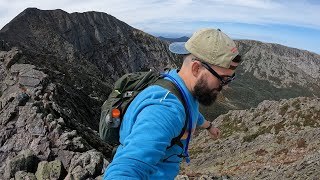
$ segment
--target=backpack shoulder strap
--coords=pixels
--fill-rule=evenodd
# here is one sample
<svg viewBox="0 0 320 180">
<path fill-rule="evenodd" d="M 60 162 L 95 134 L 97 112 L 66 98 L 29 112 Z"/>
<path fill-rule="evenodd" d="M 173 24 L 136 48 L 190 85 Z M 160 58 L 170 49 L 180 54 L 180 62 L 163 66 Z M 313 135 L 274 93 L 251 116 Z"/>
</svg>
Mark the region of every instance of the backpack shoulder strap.
<svg viewBox="0 0 320 180">
<path fill-rule="evenodd" d="M 158 85 L 166 89 L 167 89 L 177 97 L 183 105 L 186 113 L 185 122 L 181 132 L 180 132 L 179 136 L 176 137 L 172 139 L 171 144 L 171 145 L 166 148 L 168 149 L 172 147 L 172 146 L 176 144 L 182 148 L 183 150 L 183 145 L 180 140 L 183 135 L 184 135 L 188 122 L 188 118 L 187 118 L 189 115 L 187 109 L 186 103 L 179 89 L 176 84 L 175 84 L 169 80 L 167 80 L 163 78 L 159 79 L 154 83 L 154 85 Z"/>
</svg>

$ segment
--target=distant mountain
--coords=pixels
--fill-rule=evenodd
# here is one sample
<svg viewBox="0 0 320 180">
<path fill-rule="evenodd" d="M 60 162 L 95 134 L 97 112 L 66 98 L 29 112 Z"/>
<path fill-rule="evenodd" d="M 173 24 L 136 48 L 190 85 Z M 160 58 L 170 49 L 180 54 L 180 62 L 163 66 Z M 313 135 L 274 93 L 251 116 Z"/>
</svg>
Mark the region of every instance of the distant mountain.
<svg viewBox="0 0 320 180">
<path fill-rule="evenodd" d="M 259 103 L 266 99 L 273 100 L 279 100 L 285 98 L 290 98 L 302 96 L 316 97 L 320 97 L 320 55 L 310 52 L 293 48 L 291 48 L 281 45 L 250 40 L 235 40 L 236 43 L 239 48 L 243 61 L 237 70 L 237 77 L 235 81 L 229 85 L 229 86 L 219 99 L 219 102 L 215 104 L 210 108 L 201 107 L 201 111 L 209 118 L 213 119 L 221 114 L 225 113 L 229 110 L 234 109 L 244 109 L 256 106 Z M 171 42 L 186 42 L 189 38 L 185 36 L 178 38 L 165 38 L 160 36 L 159 38 Z"/>
<path fill-rule="evenodd" d="M 172 42 L 184 42 L 188 41 L 189 37 L 185 36 L 183 36 L 179 38 L 168 38 L 160 36 L 158 38 L 165 41 Z"/>
<path fill-rule="evenodd" d="M 216 117 L 220 114 L 223 114 L 232 109 L 245 109 L 256 106 L 264 100 L 279 100 L 285 98 L 290 98 L 302 96 L 315 97 L 320 97 L 320 56 L 317 54 L 276 44 L 263 43 L 258 41 L 246 40 L 239 40 L 235 42 L 238 45 L 241 56 L 242 55 L 243 61 L 236 71 L 237 76 L 235 81 L 230 84 L 228 88 L 224 91 L 219 103 L 214 104 L 211 108 L 201 108 L 201 111 L 208 117 Z"/>
<path fill-rule="evenodd" d="M 101 177 L 102 169 L 106 167 L 113 147 L 101 141 L 97 133 L 100 114 L 100 107 L 107 98 L 115 81 L 124 73 L 153 69 L 160 72 L 165 66 L 178 67 L 182 64 L 181 59 L 168 51 L 169 42 L 161 40 L 134 28 L 108 14 L 96 12 L 74 13 L 70 14 L 61 10 L 41 10 L 34 8 L 28 8 L 18 15 L 0 31 L 0 166 L 0 177 L 7 179 L 15 178 L 44 179 L 92 179 Z M 237 71 L 237 80 L 229 86 L 213 107 L 200 109 L 208 120 L 213 120 L 221 114 L 226 113 L 230 110 L 256 107 L 263 100 L 274 100 L 302 96 L 310 96 L 305 100 L 300 102 L 299 107 L 306 103 L 312 102 L 319 97 L 320 61 L 319 55 L 305 51 L 274 44 L 269 44 L 247 40 L 237 41 L 243 61 Z M 259 115 L 268 119 L 279 118 L 273 113 L 269 113 L 268 108 L 263 108 Z M 239 113 L 230 117 L 246 122 L 248 117 Z M 313 114 L 311 118 L 317 117 L 318 107 L 308 106 Z M 260 123 L 251 124 L 252 132 L 260 128 Z M 301 112 L 309 116 L 309 111 L 304 108 Z M 227 127 L 221 125 L 222 131 L 227 131 Z M 300 115 L 292 115 L 300 121 Z M 217 120 L 217 125 L 219 125 L 220 116 Z M 292 118 L 288 115 L 282 118 Z M 280 103 L 274 102 L 275 107 Z"/>
</svg>

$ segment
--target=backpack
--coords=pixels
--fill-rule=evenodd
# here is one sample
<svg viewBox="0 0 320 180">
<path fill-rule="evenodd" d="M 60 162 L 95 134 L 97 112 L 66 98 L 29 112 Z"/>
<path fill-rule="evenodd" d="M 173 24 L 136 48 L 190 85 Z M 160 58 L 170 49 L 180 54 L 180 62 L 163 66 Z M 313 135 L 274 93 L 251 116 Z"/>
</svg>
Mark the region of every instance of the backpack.
<svg viewBox="0 0 320 180">
<path fill-rule="evenodd" d="M 187 109 L 186 102 L 176 84 L 171 81 L 167 80 L 160 74 L 153 71 L 149 71 L 147 72 L 141 72 L 129 73 L 124 75 L 119 79 L 115 82 L 114 87 L 107 100 L 103 104 L 101 108 L 101 113 L 99 127 L 99 134 L 101 139 L 105 142 L 111 145 L 116 147 L 120 144 L 119 139 L 119 132 L 123 117 L 128 107 L 135 97 L 143 90 L 147 87 L 151 85 L 158 85 L 163 87 L 167 89 L 177 97 L 182 103 L 185 109 L 186 114 L 184 126 L 178 136 L 172 139 L 170 146 L 167 147 L 167 149 L 171 147 L 176 144 L 180 146 L 183 150 L 183 146 L 180 140 L 184 133 L 186 129 L 188 121 L 188 115 L 189 113 Z"/>
</svg>

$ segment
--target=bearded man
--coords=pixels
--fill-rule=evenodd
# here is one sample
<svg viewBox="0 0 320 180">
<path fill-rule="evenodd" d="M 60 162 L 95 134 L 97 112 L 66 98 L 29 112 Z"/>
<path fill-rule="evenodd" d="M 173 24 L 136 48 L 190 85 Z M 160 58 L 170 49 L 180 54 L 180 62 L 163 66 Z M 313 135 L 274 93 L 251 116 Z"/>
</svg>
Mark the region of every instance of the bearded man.
<svg viewBox="0 0 320 180">
<path fill-rule="evenodd" d="M 199 103 L 208 106 L 212 104 L 223 87 L 235 79 L 235 70 L 241 60 L 234 41 L 231 39 L 219 29 L 201 29 L 193 34 L 193 36 L 186 42 L 179 42 L 170 44 L 169 50 L 174 53 L 184 55 L 184 61 L 180 70 L 172 70 L 164 77 L 176 84 L 179 88 L 187 105 L 187 109 L 177 96 L 176 96 L 167 89 L 157 85 L 153 85 L 148 87 L 138 94 L 129 106 L 124 116 L 120 129 L 120 143 L 113 160 L 108 167 L 104 175 L 104 179 L 140 179 L 149 179 L 156 180 L 173 179 L 179 174 L 179 164 L 184 158 L 188 159 L 188 147 L 191 136 L 197 126 L 207 129 L 210 135 L 214 138 L 219 137 L 220 131 L 209 122 L 203 116 L 199 111 Z M 185 125 L 187 126 L 186 130 L 180 140 L 180 146 L 176 145 L 170 146 L 172 139 L 178 136 Z M 188 124 L 184 124 L 187 115 L 189 118 Z"/>
</svg>

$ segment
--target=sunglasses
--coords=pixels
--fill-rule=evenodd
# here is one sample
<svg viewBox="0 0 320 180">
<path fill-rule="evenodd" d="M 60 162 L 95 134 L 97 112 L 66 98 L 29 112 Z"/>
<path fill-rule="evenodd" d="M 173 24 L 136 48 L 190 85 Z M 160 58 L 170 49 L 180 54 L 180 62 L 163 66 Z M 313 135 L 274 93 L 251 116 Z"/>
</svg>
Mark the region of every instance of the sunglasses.
<svg viewBox="0 0 320 180">
<path fill-rule="evenodd" d="M 220 86 L 224 86 L 228 84 L 234 80 L 235 78 L 235 73 L 231 76 L 226 76 L 222 77 L 215 71 L 210 67 L 210 65 L 204 62 L 200 61 L 203 66 L 204 67 L 217 78 L 218 78 L 221 82 Z"/>
</svg>

